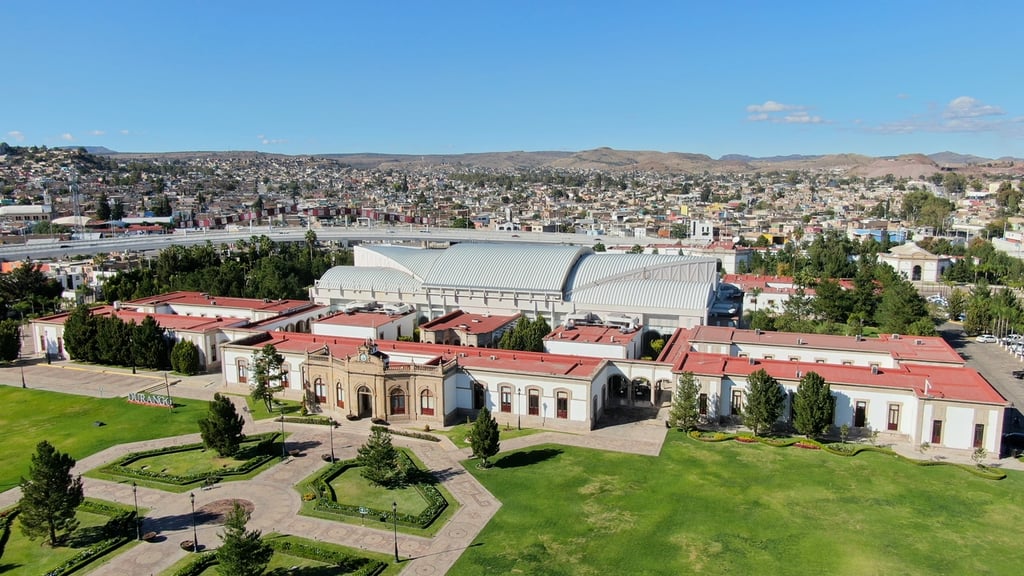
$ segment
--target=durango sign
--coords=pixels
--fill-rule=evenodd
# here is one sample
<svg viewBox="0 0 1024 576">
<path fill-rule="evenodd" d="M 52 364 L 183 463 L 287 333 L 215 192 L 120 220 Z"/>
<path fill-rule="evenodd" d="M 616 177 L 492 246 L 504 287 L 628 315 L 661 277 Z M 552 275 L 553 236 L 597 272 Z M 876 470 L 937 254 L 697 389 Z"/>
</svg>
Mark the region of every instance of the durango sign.
<svg viewBox="0 0 1024 576">
<path fill-rule="evenodd" d="M 127 398 L 128 402 L 138 404 L 150 406 L 158 406 L 162 407 L 173 408 L 173 401 L 170 396 L 158 395 L 143 393 L 129 393 Z"/>
</svg>

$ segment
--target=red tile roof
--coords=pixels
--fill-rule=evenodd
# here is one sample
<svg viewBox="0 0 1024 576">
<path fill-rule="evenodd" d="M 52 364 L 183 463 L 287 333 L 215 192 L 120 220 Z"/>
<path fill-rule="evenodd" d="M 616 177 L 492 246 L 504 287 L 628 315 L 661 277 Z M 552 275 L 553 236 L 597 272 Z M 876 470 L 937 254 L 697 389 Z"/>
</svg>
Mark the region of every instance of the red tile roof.
<svg viewBox="0 0 1024 576">
<path fill-rule="evenodd" d="M 249 298 L 226 297 L 211 295 L 205 295 L 199 292 L 185 291 L 177 291 L 129 301 L 124 303 L 125 306 L 153 306 L 161 304 L 174 304 L 200 306 L 214 306 L 222 308 L 228 308 L 283 313 L 288 312 L 300 307 L 305 309 L 313 305 L 310 301 L 284 299 L 280 300 Z"/>
<path fill-rule="evenodd" d="M 400 315 L 389 315 L 383 312 L 353 312 L 351 313 L 340 312 L 323 318 L 316 321 L 317 324 L 345 326 L 366 327 L 376 327 L 400 320 L 402 317 L 412 313 Z"/>
<path fill-rule="evenodd" d="M 138 325 L 148 316 L 152 316 L 158 325 L 166 329 L 177 331 L 206 332 L 229 327 L 235 327 L 247 324 L 247 320 L 236 318 L 188 316 L 172 314 L 154 314 L 124 309 L 116 310 L 111 306 L 106 305 L 90 310 L 94 316 L 113 316 L 127 323 L 134 321 Z M 59 314 L 39 319 L 36 321 L 63 325 L 70 313 L 66 312 Z"/>
<path fill-rule="evenodd" d="M 602 359 L 542 353 L 465 347 L 436 344 L 389 341 L 376 341 L 380 353 L 419 355 L 434 358 L 443 363 L 455 359 L 460 365 L 472 368 L 506 370 L 506 371 L 593 379 L 606 361 Z M 366 339 L 315 335 L 303 333 L 281 332 L 270 332 L 271 339 L 262 341 L 250 347 L 256 349 L 272 343 L 280 352 L 307 353 L 327 348 L 332 356 L 343 357 L 355 355 L 360 347 L 365 344 Z"/>
<path fill-rule="evenodd" d="M 503 315 L 477 314 L 456 310 L 419 326 L 421 331 L 436 331 L 452 329 L 459 329 L 469 334 L 490 333 L 509 323 L 517 321 L 520 315 Z"/>
<path fill-rule="evenodd" d="M 618 327 L 578 325 L 570 328 L 560 325 L 545 338 L 545 340 L 558 341 L 562 342 L 567 341 L 581 343 L 626 346 L 641 334 L 640 330 L 634 330 L 623 334 Z"/>
</svg>

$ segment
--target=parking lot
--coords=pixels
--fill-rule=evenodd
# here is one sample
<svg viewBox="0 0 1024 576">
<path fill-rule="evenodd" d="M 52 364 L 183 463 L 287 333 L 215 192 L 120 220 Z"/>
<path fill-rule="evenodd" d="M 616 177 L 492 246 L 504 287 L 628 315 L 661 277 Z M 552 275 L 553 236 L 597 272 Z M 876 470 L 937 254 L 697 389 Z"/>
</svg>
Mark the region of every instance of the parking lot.
<svg viewBox="0 0 1024 576">
<path fill-rule="evenodd" d="M 1024 404 L 1024 380 L 1014 378 L 1012 372 L 1016 370 L 1024 370 L 1024 362 L 1009 351 L 1007 346 L 999 343 L 978 343 L 974 337 L 968 337 L 964 335 L 960 324 L 948 322 L 939 327 L 940 333 L 960 355 L 964 357 L 968 365 L 983 375 L 1012 405 L 1004 425 L 1004 433 L 1024 431 L 1024 416 L 1020 411 Z"/>
</svg>

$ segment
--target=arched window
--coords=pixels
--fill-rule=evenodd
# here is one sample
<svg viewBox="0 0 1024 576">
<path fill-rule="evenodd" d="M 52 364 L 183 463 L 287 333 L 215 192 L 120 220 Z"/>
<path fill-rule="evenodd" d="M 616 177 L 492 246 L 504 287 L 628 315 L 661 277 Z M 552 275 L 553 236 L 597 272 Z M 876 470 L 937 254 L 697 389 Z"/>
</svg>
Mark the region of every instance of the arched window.
<svg viewBox="0 0 1024 576">
<path fill-rule="evenodd" d="M 396 387 L 391 390 L 390 395 L 390 404 L 391 408 L 390 413 L 394 415 L 406 414 L 406 395 L 402 389 Z"/>
<path fill-rule="evenodd" d="M 336 403 L 337 407 L 341 408 L 345 408 L 344 393 L 344 385 L 340 382 L 336 382 Z"/>
<path fill-rule="evenodd" d="M 540 389 L 530 389 L 528 392 L 528 414 L 532 416 L 536 416 L 540 414 Z"/>
<path fill-rule="evenodd" d="M 423 390 L 420 395 L 420 414 L 432 416 L 435 414 L 435 397 L 430 390 Z"/>
<path fill-rule="evenodd" d="M 237 370 L 237 378 L 239 383 L 243 384 L 247 383 L 248 379 L 248 364 L 246 359 L 238 359 L 236 364 Z"/>
<path fill-rule="evenodd" d="M 314 388 L 315 398 L 317 403 L 326 403 L 327 401 L 326 387 L 323 382 L 321 378 L 317 377 L 314 382 Z"/>
<path fill-rule="evenodd" d="M 280 383 L 281 387 L 285 388 L 289 388 L 290 384 L 290 365 L 284 362 L 281 366 L 280 377 Z"/>
<path fill-rule="evenodd" d="M 912 267 L 911 281 L 920 281 L 922 278 L 922 268 L 919 264 Z"/>
<path fill-rule="evenodd" d="M 504 413 L 510 413 L 512 409 L 512 386 L 500 386 L 500 411 Z"/>
<path fill-rule="evenodd" d="M 568 404 L 569 398 L 569 393 L 565 391 L 560 391 L 556 393 L 556 418 L 563 419 L 567 419 L 569 406 Z"/>
</svg>

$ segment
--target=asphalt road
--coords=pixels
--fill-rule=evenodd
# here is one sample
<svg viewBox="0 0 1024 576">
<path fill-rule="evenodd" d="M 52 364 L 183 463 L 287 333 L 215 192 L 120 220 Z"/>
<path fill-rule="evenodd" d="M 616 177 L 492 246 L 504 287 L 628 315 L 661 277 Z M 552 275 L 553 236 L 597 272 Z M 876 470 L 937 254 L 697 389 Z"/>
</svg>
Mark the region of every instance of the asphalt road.
<svg viewBox="0 0 1024 576">
<path fill-rule="evenodd" d="M 1024 380 L 1015 379 L 1010 373 L 1015 370 L 1024 370 L 1024 363 L 1000 344 L 987 344 L 977 343 L 973 337 L 964 336 L 961 324 L 948 322 L 939 327 L 940 334 L 967 362 L 968 366 L 982 374 L 988 382 L 1012 404 L 1004 424 L 1004 433 L 1024 430 L 1024 416 L 1021 412 L 1024 407 Z"/>
</svg>

